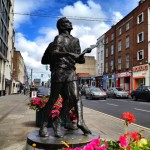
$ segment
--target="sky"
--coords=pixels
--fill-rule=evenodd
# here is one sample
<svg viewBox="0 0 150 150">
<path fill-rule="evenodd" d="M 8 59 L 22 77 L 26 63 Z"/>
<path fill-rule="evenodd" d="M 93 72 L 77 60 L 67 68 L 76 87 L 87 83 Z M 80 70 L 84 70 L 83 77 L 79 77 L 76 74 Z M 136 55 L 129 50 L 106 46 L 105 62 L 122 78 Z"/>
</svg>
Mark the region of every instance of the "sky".
<svg viewBox="0 0 150 150">
<path fill-rule="evenodd" d="M 82 51 L 91 45 L 96 44 L 98 38 L 111 28 L 111 26 L 115 24 L 129 13 L 138 6 L 139 0 L 15 0 L 14 7 L 14 20 L 15 40 L 15 44 L 16 50 L 20 51 L 22 55 L 29 74 L 30 76 L 32 68 L 32 79 L 37 78 L 41 78 L 42 81 L 47 81 L 48 78 L 50 78 L 50 71 L 46 69 L 45 65 L 41 65 L 41 59 L 45 50 L 49 43 L 53 41 L 55 36 L 58 35 L 58 31 L 56 27 L 56 23 L 59 18 L 63 16 L 67 17 L 71 21 L 73 25 L 73 29 L 71 33 L 75 37 L 79 38 Z M 85 55 L 96 56 L 96 48 L 91 53 Z M 43 77 L 40 75 L 43 74 Z"/>
</svg>

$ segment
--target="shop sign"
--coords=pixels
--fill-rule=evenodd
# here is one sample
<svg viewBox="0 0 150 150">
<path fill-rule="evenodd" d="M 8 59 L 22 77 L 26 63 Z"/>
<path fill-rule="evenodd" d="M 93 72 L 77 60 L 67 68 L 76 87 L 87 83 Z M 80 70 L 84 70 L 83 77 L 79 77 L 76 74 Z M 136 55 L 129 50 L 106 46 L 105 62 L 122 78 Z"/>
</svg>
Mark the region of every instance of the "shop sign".
<svg viewBox="0 0 150 150">
<path fill-rule="evenodd" d="M 122 73 L 118 73 L 117 76 L 118 78 L 122 77 L 126 77 L 131 76 L 131 73 L 129 72 L 124 72 Z"/>
<path fill-rule="evenodd" d="M 143 65 L 139 66 L 133 67 L 133 72 L 134 72 L 147 71 L 148 69 L 148 65 Z"/>
</svg>

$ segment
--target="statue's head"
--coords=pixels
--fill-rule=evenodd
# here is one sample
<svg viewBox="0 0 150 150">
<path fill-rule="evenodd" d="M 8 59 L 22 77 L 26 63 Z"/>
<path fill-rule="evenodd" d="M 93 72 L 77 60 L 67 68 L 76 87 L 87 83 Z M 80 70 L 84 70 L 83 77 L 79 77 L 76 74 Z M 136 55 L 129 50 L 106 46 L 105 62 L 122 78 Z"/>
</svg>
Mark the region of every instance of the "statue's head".
<svg viewBox="0 0 150 150">
<path fill-rule="evenodd" d="M 60 18 L 57 22 L 57 27 L 59 31 L 68 30 L 72 31 L 71 30 L 73 29 L 72 24 L 66 17 L 64 17 Z"/>
</svg>

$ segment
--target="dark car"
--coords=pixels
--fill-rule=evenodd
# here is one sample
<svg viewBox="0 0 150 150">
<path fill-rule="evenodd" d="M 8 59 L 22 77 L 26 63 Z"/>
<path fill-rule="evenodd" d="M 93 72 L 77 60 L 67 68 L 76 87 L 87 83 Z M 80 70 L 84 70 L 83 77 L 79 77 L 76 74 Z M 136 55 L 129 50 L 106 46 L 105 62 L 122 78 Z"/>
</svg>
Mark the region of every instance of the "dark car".
<svg viewBox="0 0 150 150">
<path fill-rule="evenodd" d="M 85 94 L 86 98 L 87 99 L 106 99 L 107 97 L 107 95 L 105 91 L 99 88 L 95 87 L 90 87 L 92 88 L 86 88 Z"/>
<path fill-rule="evenodd" d="M 48 88 L 42 87 L 38 87 L 37 93 L 37 97 L 42 97 L 51 95 L 50 94 L 50 89 Z"/>
<path fill-rule="evenodd" d="M 131 93 L 131 96 L 135 101 L 139 99 L 148 100 L 150 100 L 150 86 L 142 86 L 138 87 L 135 91 L 134 89 Z"/>
<path fill-rule="evenodd" d="M 119 98 L 129 98 L 129 94 L 121 88 L 119 87 L 111 87 L 113 88 L 109 88 L 107 91 L 107 95 L 108 97 Z"/>
</svg>

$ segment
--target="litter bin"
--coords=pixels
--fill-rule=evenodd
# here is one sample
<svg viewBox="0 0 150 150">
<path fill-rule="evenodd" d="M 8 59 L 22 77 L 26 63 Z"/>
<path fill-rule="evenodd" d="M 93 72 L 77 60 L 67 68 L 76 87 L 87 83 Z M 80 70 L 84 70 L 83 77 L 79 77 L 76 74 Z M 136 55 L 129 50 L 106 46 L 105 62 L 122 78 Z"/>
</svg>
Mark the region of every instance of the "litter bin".
<svg viewBox="0 0 150 150">
<path fill-rule="evenodd" d="M 37 87 L 31 87 L 30 90 L 30 97 L 33 98 L 37 97 L 37 91 L 38 91 Z"/>
</svg>

